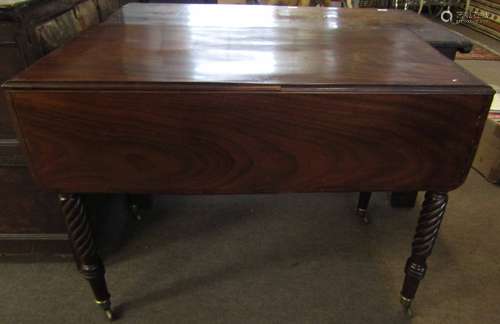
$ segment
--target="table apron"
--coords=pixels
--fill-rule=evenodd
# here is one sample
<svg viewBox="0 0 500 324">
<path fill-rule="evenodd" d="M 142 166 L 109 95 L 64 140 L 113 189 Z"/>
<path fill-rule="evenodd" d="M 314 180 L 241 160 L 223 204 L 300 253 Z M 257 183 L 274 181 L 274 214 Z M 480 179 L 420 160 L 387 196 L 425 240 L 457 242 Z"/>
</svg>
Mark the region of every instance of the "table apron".
<svg viewBox="0 0 500 324">
<path fill-rule="evenodd" d="M 19 133 L 29 158 L 29 165 L 36 181 L 46 189 L 64 192 L 142 192 L 191 194 L 353 191 L 451 190 L 462 184 L 469 170 L 487 113 L 491 96 L 479 94 L 443 94 L 311 93 L 257 92 L 107 91 L 43 91 L 10 91 L 10 98 Z"/>
</svg>

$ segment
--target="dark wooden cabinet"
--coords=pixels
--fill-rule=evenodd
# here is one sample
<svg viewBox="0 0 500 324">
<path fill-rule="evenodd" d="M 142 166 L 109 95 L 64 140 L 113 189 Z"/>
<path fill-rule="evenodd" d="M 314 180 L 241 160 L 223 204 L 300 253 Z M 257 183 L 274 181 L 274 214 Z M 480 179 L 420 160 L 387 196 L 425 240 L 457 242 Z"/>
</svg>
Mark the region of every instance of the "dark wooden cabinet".
<svg viewBox="0 0 500 324">
<path fill-rule="evenodd" d="M 0 167 L 0 194 L 2 201 L 2 209 L 0 215 L 0 247 L 2 253 L 35 253 L 48 251 L 61 253 L 70 252 L 63 221 L 54 195 L 39 189 L 35 186 L 27 168 L 23 167 Z"/>
<path fill-rule="evenodd" d="M 0 253 L 27 253 L 48 251 L 58 253 L 69 252 L 64 223 L 55 194 L 42 190 L 34 184 L 26 165 L 26 161 L 17 141 L 8 110 L 4 92 L 0 88 Z M 19 3 L 5 1 L 0 4 L 0 84 L 30 65 L 49 52 L 65 43 L 84 30 L 108 17 L 120 4 L 118 0 L 35 0 Z"/>
</svg>

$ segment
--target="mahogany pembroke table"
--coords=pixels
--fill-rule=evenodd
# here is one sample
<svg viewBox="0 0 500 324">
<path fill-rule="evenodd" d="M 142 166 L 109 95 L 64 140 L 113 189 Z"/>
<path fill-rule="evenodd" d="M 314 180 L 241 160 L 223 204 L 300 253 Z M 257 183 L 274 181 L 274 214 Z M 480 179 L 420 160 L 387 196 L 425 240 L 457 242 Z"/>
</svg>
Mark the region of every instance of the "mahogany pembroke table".
<svg viewBox="0 0 500 324">
<path fill-rule="evenodd" d="M 85 198 L 88 193 L 242 194 L 300 192 L 426 191 L 410 255 L 406 263 L 401 301 L 408 310 L 427 268 L 426 261 L 435 243 L 450 191 L 463 183 L 469 171 L 493 95 L 491 88 L 446 58 L 411 31 L 404 28 L 338 28 L 338 9 L 184 5 L 165 5 L 162 10 L 183 12 L 168 24 L 155 22 L 105 23 L 88 30 L 64 47 L 49 54 L 4 85 L 21 142 L 24 147 L 33 177 L 42 188 L 60 193 L 60 201 L 80 271 L 90 284 L 96 300 L 112 319 L 110 299 L 104 276 L 104 267 L 95 248 L 92 232 L 85 210 Z"/>
</svg>

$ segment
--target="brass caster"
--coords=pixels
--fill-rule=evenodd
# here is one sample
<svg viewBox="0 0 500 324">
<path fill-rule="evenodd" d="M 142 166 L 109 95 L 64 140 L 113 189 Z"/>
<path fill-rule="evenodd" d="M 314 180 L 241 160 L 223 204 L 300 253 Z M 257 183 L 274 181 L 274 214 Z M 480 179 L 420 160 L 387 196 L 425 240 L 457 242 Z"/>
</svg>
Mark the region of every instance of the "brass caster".
<svg viewBox="0 0 500 324">
<path fill-rule="evenodd" d="M 142 219 L 142 215 L 141 217 L 139 206 L 136 204 L 131 204 L 130 207 L 131 212 L 134 217 L 137 221 L 141 221 Z"/>
<path fill-rule="evenodd" d="M 110 321 L 112 321 L 116 318 L 111 308 L 111 304 L 110 300 L 101 301 L 97 301 L 96 299 L 96 302 L 103 310 L 107 319 Z"/>
<path fill-rule="evenodd" d="M 358 208 L 356 213 L 357 213 L 358 217 L 359 216 L 363 223 L 368 224 L 370 223 L 370 218 L 369 218 L 367 210 L 362 208 Z"/>
<path fill-rule="evenodd" d="M 403 312 L 405 316 L 409 319 L 411 319 L 412 318 L 414 314 L 413 311 L 411 307 L 412 300 L 403 296 L 400 296 L 400 302 L 403 308 Z"/>
<path fill-rule="evenodd" d="M 109 321 L 113 321 L 115 318 L 113 312 L 110 310 L 105 310 L 105 314 L 106 316 Z"/>
</svg>

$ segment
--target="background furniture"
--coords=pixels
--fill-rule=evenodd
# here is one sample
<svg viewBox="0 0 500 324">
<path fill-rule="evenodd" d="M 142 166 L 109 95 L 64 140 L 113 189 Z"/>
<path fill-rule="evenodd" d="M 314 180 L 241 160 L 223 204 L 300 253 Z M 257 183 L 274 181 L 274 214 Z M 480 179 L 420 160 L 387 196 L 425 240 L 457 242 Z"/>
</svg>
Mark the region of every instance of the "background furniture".
<svg viewBox="0 0 500 324">
<path fill-rule="evenodd" d="M 466 21 L 466 26 L 470 27 L 485 34 L 498 40 L 500 40 L 500 0 L 471 0 L 469 15 L 472 17 Z"/>
<path fill-rule="evenodd" d="M 491 119 L 488 119 L 483 132 L 482 139 L 472 166 L 483 175 L 488 182 L 496 183 L 500 183 L 500 121 Z"/>
<path fill-rule="evenodd" d="M 26 165 L 26 161 L 17 141 L 11 120 L 6 107 L 5 95 L 0 88 L 0 206 L 0 253 L 27 253 L 48 251 L 52 253 L 69 252 L 63 219 L 58 208 L 56 196 L 43 190 L 34 185 Z M 33 63 L 39 58 L 70 40 L 82 31 L 104 20 L 110 14 L 119 7 L 118 0 L 2 0 L 0 4 L 0 73 L 0 84 Z"/>
</svg>

